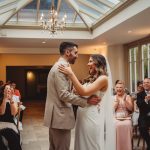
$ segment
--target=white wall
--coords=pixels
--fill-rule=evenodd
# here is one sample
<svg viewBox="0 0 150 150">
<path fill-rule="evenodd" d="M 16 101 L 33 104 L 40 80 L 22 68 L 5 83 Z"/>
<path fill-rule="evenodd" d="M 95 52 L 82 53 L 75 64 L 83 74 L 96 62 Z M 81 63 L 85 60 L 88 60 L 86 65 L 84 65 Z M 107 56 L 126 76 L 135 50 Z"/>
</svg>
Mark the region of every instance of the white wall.
<svg viewBox="0 0 150 150">
<path fill-rule="evenodd" d="M 124 54 L 124 50 L 122 45 L 114 45 L 116 46 L 111 46 L 107 47 L 107 55 L 110 65 L 110 66 L 112 73 L 113 82 L 115 83 L 116 80 L 120 79 L 125 81 L 125 69 Z"/>
</svg>

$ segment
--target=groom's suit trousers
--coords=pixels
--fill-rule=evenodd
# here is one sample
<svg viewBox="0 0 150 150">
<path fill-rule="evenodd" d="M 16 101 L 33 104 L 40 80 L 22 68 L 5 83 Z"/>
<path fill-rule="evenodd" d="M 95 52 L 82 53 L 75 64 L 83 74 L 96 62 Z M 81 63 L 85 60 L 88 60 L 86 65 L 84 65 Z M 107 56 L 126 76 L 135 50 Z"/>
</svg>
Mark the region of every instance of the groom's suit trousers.
<svg viewBox="0 0 150 150">
<path fill-rule="evenodd" d="M 71 131 L 72 130 L 57 129 L 50 128 L 49 131 L 49 135 L 53 135 L 51 136 L 49 136 L 50 145 L 50 149 L 48 150 L 69 150 L 70 148 Z"/>
</svg>

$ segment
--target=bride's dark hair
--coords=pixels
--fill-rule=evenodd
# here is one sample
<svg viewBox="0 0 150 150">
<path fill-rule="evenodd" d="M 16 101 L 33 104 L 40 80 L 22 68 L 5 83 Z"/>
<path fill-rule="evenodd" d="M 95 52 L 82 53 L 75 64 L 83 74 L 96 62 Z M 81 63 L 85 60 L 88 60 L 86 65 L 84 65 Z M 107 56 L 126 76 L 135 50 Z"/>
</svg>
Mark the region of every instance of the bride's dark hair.
<svg viewBox="0 0 150 150">
<path fill-rule="evenodd" d="M 91 57 L 95 63 L 96 67 L 97 67 L 98 75 L 107 75 L 107 69 L 105 68 L 107 68 L 106 64 L 106 60 L 104 56 L 100 54 L 94 54 L 92 55 L 91 56 Z"/>
<path fill-rule="evenodd" d="M 107 71 L 106 67 L 107 69 L 106 61 L 105 57 L 103 55 L 99 54 L 94 54 L 90 56 L 93 60 L 96 66 L 97 74 L 98 76 L 103 75 L 107 75 Z M 94 82 L 97 78 L 97 76 L 92 75 L 88 76 L 85 80 L 85 82 Z"/>
</svg>

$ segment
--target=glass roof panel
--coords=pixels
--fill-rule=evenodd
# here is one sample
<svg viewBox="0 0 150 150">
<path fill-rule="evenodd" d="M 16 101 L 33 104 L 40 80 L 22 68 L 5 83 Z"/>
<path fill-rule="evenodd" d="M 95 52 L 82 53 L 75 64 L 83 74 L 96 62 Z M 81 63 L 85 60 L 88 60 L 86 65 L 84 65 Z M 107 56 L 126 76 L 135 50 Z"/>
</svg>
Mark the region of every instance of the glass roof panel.
<svg viewBox="0 0 150 150">
<path fill-rule="evenodd" d="M 40 0 L 40 9 L 43 10 L 49 10 L 51 5 L 51 0 Z M 33 0 L 30 4 L 25 7 L 24 9 L 36 9 L 37 5 L 37 0 Z M 58 0 L 54 0 L 55 9 L 57 6 Z"/>
<path fill-rule="evenodd" d="M 36 9 L 36 6 L 37 2 L 35 0 L 33 1 L 28 5 L 25 7 L 23 8 L 26 9 Z"/>
<path fill-rule="evenodd" d="M 65 1 L 67 0 L 61 0 L 60 7 L 58 14 L 58 19 L 62 19 L 62 18 L 66 12 L 67 18 L 66 23 L 73 24 L 71 25 L 75 26 L 75 24 L 82 24 L 82 26 L 85 25 L 85 22 L 89 22 L 92 26 L 110 13 L 120 5 L 124 3 L 124 2 L 128 0 L 121 0 L 74 0 L 75 4 L 79 9 L 79 10 L 78 14 L 73 7 L 74 5 L 71 1 L 67 2 Z M 39 24 L 40 20 L 40 17 L 42 13 L 46 16 L 48 16 L 49 10 L 51 6 L 52 2 L 52 0 L 40 0 L 40 4 L 39 9 L 38 8 L 38 3 L 39 1 L 35 0 L 34 0 L 18 12 L 18 15 L 14 15 L 9 21 L 10 22 L 12 21 L 17 23 L 18 25 L 18 22 L 26 22 L 30 23 L 34 22 Z M 55 9 L 57 10 L 58 0 L 54 0 Z M 0 2 L 6 1 L 4 0 L 0 0 Z M 72 3 L 71 5 L 69 4 Z M 82 19 L 81 17 L 82 15 Z"/>
<path fill-rule="evenodd" d="M 84 10 L 90 14 L 92 15 L 92 14 L 96 16 L 99 16 L 99 12 L 94 9 L 91 8 L 86 6 L 83 4 L 79 4 L 80 8 Z"/>
<path fill-rule="evenodd" d="M 75 15 L 75 11 L 69 4 L 64 1 L 66 0 L 62 0 L 61 6 L 60 7 L 59 18 L 62 18 L 66 12 L 67 16 L 67 18 L 66 22 L 69 23 L 73 23 L 74 15 Z"/>
<path fill-rule="evenodd" d="M 108 11 L 110 8 L 106 6 L 102 3 L 100 1 L 94 0 L 92 2 L 92 3 L 97 6 L 101 9 L 102 9 L 104 13 Z M 86 0 L 90 2 L 92 1 L 90 0 Z"/>
<path fill-rule="evenodd" d="M 121 1 L 119 0 L 106 0 L 115 4 L 117 4 Z"/>
</svg>

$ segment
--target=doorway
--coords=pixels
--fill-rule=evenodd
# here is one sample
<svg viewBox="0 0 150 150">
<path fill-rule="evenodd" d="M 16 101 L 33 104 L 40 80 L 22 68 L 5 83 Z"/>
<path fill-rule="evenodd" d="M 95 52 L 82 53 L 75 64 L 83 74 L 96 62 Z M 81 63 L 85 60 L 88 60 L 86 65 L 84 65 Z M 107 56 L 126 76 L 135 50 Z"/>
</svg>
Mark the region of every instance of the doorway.
<svg viewBox="0 0 150 150">
<path fill-rule="evenodd" d="M 6 78 L 7 82 L 8 80 L 16 82 L 17 88 L 20 90 L 21 96 L 24 101 L 27 100 L 44 100 L 45 102 L 47 90 L 47 77 L 50 70 L 52 66 L 48 67 L 50 66 L 7 66 L 6 69 Z"/>
<path fill-rule="evenodd" d="M 47 88 L 47 78 L 49 71 L 49 69 L 45 69 L 41 68 L 43 69 L 35 68 L 37 69 L 26 69 L 26 96 L 27 99 L 44 99 L 46 98 Z"/>
</svg>

